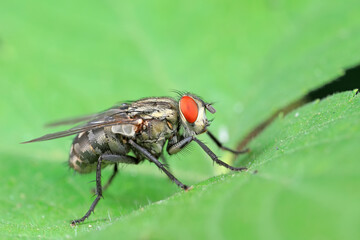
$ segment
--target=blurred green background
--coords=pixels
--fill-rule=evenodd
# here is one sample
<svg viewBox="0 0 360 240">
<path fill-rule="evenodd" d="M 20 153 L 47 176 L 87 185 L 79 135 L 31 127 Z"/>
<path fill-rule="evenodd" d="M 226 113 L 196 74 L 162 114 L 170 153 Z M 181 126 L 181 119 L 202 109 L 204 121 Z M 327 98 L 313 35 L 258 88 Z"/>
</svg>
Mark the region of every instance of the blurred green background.
<svg viewBox="0 0 360 240">
<path fill-rule="evenodd" d="M 313 90 L 343 75 L 345 70 L 360 63 L 360 2 L 355 0 L 337 1 L 290 1 L 274 0 L 240 1 L 89 1 L 0 1 L 0 157 L 1 161 L 0 238 L 46 239 L 118 237 L 133 239 L 241 239 L 359 239 L 359 175 L 359 97 L 351 91 L 309 104 L 284 117 L 280 117 L 262 134 L 250 144 L 251 153 L 236 160 L 235 165 L 248 165 L 251 171 L 246 173 L 215 176 L 219 170 L 196 144 L 168 160 L 174 173 L 184 183 L 194 185 L 193 191 L 183 193 L 149 162 L 138 166 L 121 166 L 121 173 L 105 194 L 94 214 L 85 223 L 74 228 L 70 227 L 69 221 L 83 215 L 93 200 L 90 191 L 94 174 L 83 176 L 74 174 L 66 165 L 71 138 L 26 145 L 18 143 L 57 130 L 44 129 L 43 124 L 56 120 L 101 111 L 118 102 L 152 96 L 174 96 L 172 90 L 190 91 L 215 104 L 217 113 L 210 129 L 232 148 L 248 132 L 276 111 Z M 200 136 L 224 160 L 231 157 L 222 152 L 204 136 Z M 106 170 L 104 180 L 111 172 Z"/>
</svg>

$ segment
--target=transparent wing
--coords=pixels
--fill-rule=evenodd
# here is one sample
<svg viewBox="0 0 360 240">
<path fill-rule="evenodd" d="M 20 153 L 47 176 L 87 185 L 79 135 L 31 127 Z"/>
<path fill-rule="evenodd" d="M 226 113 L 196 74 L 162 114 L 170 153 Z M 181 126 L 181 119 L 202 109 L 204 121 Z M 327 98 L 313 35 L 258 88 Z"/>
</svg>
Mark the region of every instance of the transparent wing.
<svg viewBox="0 0 360 240">
<path fill-rule="evenodd" d="M 68 124 L 74 124 L 87 121 L 85 123 L 65 131 L 48 134 L 38 138 L 28 141 L 22 143 L 26 143 L 44 141 L 64 137 L 76 134 L 98 128 L 117 125 L 132 125 L 137 126 L 141 124 L 144 119 L 151 119 L 155 117 L 150 114 L 157 112 L 163 112 L 163 119 L 169 114 L 168 111 L 173 111 L 173 101 L 166 98 L 146 98 L 130 103 L 122 103 L 107 110 L 100 113 L 64 120 L 46 125 L 49 126 L 56 126 Z M 127 126 L 126 128 L 117 129 L 121 135 L 121 133 L 127 133 L 127 130 L 135 129 Z"/>
<path fill-rule="evenodd" d="M 98 120 L 102 120 L 111 115 L 125 113 L 128 109 L 130 105 L 126 103 L 122 103 L 119 105 L 117 105 L 109 109 L 99 113 L 82 116 L 77 117 L 68 119 L 66 119 L 51 123 L 45 125 L 45 127 L 54 127 L 62 125 L 70 125 L 87 121 L 86 122 Z"/>
<path fill-rule="evenodd" d="M 79 117 L 73 118 L 61 120 L 59 121 L 46 124 L 45 127 L 54 127 L 62 125 L 70 125 L 82 122 L 91 120 L 98 116 L 98 114 L 94 114 L 92 115 L 81 116 Z"/>
<path fill-rule="evenodd" d="M 72 128 L 68 130 L 58 132 L 49 134 L 43 136 L 29 141 L 23 142 L 24 143 L 29 143 L 33 142 L 44 141 L 59 138 L 68 136 L 79 133 L 88 131 L 94 129 L 99 128 L 116 125 L 127 124 L 136 125 L 134 126 L 141 124 L 143 120 L 141 119 L 132 119 L 126 118 L 126 115 L 120 113 L 117 114 L 115 113 L 101 120 L 94 120 L 84 125 L 79 126 Z"/>
</svg>

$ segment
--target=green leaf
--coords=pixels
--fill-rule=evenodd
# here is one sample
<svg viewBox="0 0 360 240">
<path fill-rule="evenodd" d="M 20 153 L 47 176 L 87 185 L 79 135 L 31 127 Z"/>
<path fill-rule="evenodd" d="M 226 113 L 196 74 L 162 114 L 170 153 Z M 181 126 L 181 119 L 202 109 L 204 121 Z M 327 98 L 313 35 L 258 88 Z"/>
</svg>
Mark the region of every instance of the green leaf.
<svg viewBox="0 0 360 240">
<path fill-rule="evenodd" d="M 229 140 L 226 145 L 234 147 L 241 137 L 281 107 L 299 98 L 308 92 L 342 75 L 345 69 L 360 63 L 360 34 L 359 1 L 250 1 L 246 2 L 142 1 L 121 2 L 117 1 L 65 1 L 0 2 L 0 41 L 0 152 L 1 161 L 0 238 L 63 238 L 98 233 L 97 237 L 115 232 L 119 235 L 149 238 L 173 236 L 219 238 L 249 237 L 318 238 L 345 238 L 358 237 L 359 213 L 355 204 L 359 199 L 355 187 L 359 182 L 356 161 L 359 100 L 350 93 L 337 95 L 317 104 L 311 104 L 276 122 L 250 145 L 252 152 L 247 156 L 240 157 L 238 164 L 245 164 L 260 172 L 255 175 L 248 173 L 214 177 L 214 168 L 210 159 L 195 145 L 188 151 L 169 159 L 174 174 L 186 184 L 196 184 L 192 191 L 183 193 L 150 163 L 139 166 L 125 166 L 86 224 L 70 228 L 68 221 L 83 215 L 93 200 L 89 189 L 94 186 L 94 175 L 73 175 L 65 165 L 71 140 L 67 138 L 41 143 L 22 145 L 17 143 L 57 130 L 42 129 L 43 124 L 59 119 L 101 111 L 120 101 L 135 100 L 141 97 L 171 95 L 171 89 L 190 91 L 216 103 L 216 118 L 211 127 L 215 134 L 230 133 Z M 111 174 L 106 170 L 104 180 Z M 216 150 L 215 144 L 208 145 Z M 224 156 L 218 149 L 217 155 Z"/>
<path fill-rule="evenodd" d="M 85 235 L 84 239 L 108 238 L 121 234 L 123 239 L 229 239 L 241 237 L 245 238 L 288 239 L 357 239 L 360 235 L 360 210 L 358 206 L 360 199 L 360 193 L 357 189 L 360 183 L 359 171 L 360 165 L 358 158 L 360 151 L 358 147 L 360 140 L 360 97 L 351 91 L 333 96 L 320 102 L 312 103 L 295 111 L 285 118 L 280 118 L 250 145 L 254 151 L 244 160 L 252 163 L 248 173 L 236 173 L 215 177 L 194 186 L 192 190 L 180 193 L 122 217 L 113 225 L 98 233 Z"/>
</svg>

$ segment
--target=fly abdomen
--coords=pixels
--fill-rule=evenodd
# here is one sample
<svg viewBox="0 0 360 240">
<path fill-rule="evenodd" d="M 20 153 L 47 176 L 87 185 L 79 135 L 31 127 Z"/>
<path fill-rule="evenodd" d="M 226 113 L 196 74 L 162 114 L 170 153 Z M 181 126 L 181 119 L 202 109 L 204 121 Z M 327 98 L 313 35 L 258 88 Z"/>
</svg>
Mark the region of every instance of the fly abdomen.
<svg viewBox="0 0 360 240">
<path fill-rule="evenodd" d="M 78 172 L 83 173 L 88 173 L 96 169 L 96 163 L 100 155 L 108 151 L 108 147 L 105 134 L 103 128 L 99 128 L 78 134 L 74 139 L 71 148 L 70 153 L 69 164 L 72 168 Z"/>
<path fill-rule="evenodd" d="M 121 141 L 123 140 L 121 136 L 117 136 L 111 132 L 111 128 L 105 127 L 107 128 L 101 128 L 95 129 L 85 132 L 79 134 L 74 138 L 70 153 L 69 163 L 70 167 L 80 173 L 88 173 L 96 170 L 96 166 L 99 156 L 104 154 L 125 155 L 129 152 L 129 147 Z M 108 164 L 104 163 L 101 167 L 105 167 Z"/>
<path fill-rule="evenodd" d="M 87 173 L 91 172 L 95 170 L 93 164 L 91 164 L 87 163 L 80 158 L 80 157 L 75 151 L 72 145 L 69 160 L 69 167 L 80 173 Z"/>
</svg>

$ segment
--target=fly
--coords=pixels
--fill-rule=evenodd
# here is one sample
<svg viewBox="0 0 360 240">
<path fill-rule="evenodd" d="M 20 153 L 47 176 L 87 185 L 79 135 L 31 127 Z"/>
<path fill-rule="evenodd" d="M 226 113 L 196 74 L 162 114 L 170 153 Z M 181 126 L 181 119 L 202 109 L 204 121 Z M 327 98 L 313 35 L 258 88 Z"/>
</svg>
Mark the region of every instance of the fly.
<svg viewBox="0 0 360 240">
<path fill-rule="evenodd" d="M 146 159 L 153 163 L 184 191 L 190 188 L 180 181 L 167 169 L 166 165 L 158 160 L 162 155 L 164 146 L 167 142 L 166 152 L 170 155 L 175 154 L 194 141 L 208 154 L 215 163 L 234 171 L 244 171 L 245 167 L 233 167 L 222 161 L 200 140 L 196 136 L 206 132 L 210 138 L 222 149 L 237 154 L 244 153 L 248 150 L 236 151 L 225 147 L 207 128 L 210 124 L 206 116 L 206 110 L 213 114 L 216 112 L 213 106 L 205 102 L 197 96 L 189 93 L 183 93 L 178 100 L 167 97 L 154 97 L 141 99 L 133 102 L 120 104 L 100 113 L 59 122 L 49 125 L 53 126 L 85 122 L 68 130 L 45 135 L 23 143 L 43 141 L 64 137 L 76 134 L 70 149 L 69 166 L 79 173 L 89 173 L 96 170 L 96 197 L 89 209 L 83 217 L 71 221 L 72 225 L 82 222 L 90 216 L 102 196 L 104 190 L 108 187 L 118 171 L 118 163 L 133 164 L 139 164 Z M 101 169 L 112 164 L 114 168 L 112 175 L 103 187 L 101 183 Z"/>
</svg>

